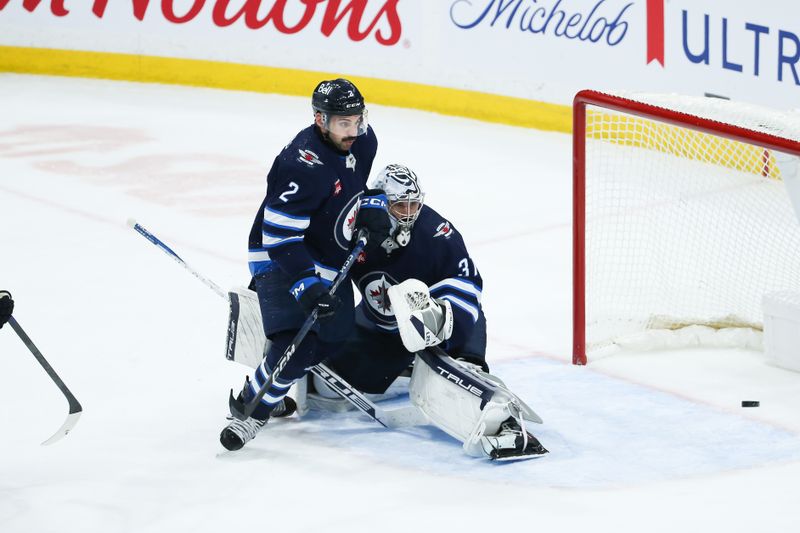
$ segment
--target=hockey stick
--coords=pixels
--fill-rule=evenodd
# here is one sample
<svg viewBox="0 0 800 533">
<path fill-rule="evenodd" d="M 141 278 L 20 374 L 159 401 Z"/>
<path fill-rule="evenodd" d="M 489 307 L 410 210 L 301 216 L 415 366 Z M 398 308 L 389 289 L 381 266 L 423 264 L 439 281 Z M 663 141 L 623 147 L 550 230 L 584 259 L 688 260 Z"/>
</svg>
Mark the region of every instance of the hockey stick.
<svg viewBox="0 0 800 533">
<path fill-rule="evenodd" d="M 229 404 L 232 415 L 243 421 L 250 417 L 275 379 L 280 374 L 318 318 L 318 308 L 315 307 L 305 321 L 264 383 L 259 389 L 256 395 L 246 404 L 236 399 L 231 391 Z M 346 278 L 352 265 L 367 243 L 366 231 L 362 230 L 358 235 L 356 244 L 348 255 L 329 289 L 329 294 L 333 295 L 338 287 Z M 383 424 L 380 420 L 374 417 L 374 413 L 367 413 Z M 354 404 L 363 411 L 361 406 Z"/>
<path fill-rule="evenodd" d="M 8 321 L 12 328 L 65 396 L 69 405 L 69 412 L 67 417 L 63 424 L 52 436 L 42 443 L 42 445 L 49 445 L 59 440 L 65 436 L 75 427 L 82 413 L 82 408 L 80 404 L 61 379 L 21 327 L 12 315 Z"/>
<path fill-rule="evenodd" d="M 220 296 L 227 299 L 227 293 L 221 289 L 218 285 L 201 274 L 195 269 L 188 264 L 176 253 L 164 243 L 138 223 L 133 218 L 129 218 L 127 222 L 128 225 L 166 253 L 193 275 Z"/>
<path fill-rule="evenodd" d="M 332 370 L 320 362 L 310 371 L 325 381 L 335 392 L 348 401 L 361 411 L 385 427 L 394 429 L 398 428 L 425 424 L 429 423 L 427 417 L 415 406 L 400 407 L 390 410 L 384 410 L 376 405 Z"/>
<path fill-rule="evenodd" d="M 377 406 L 351 385 L 332 370 L 321 364 L 311 368 L 311 372 L 327 382 L 334 390 L 338 394 L 368 416 L 385 427 L 396 428 L 422 424 L 426 422 L 417 409 L 412 407 L 395 409 L 386 411 Z M 201 274 L 188 264 L 158 238 L 131 218 L 128 221 L 128 225 L 161 249 L 181 265 L 194 276 L 219 295 L 227 299 L 229 298 L 218 285 Z"/>
</svg>

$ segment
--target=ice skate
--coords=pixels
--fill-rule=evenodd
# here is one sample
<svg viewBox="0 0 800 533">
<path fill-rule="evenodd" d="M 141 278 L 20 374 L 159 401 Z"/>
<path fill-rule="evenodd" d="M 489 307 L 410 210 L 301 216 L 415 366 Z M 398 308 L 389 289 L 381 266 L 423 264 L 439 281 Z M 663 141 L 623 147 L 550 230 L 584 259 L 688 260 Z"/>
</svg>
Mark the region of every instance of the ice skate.
<svg viewBox="0 0 800 533">
<path fill-rule="evenodd" d="M 270 413 L 270 418 L 285 418 L 290 416 L 297 411 L 297 405 L 294 399 L 286 395 L 279 403 L 277 403 Z"/>
<path fill-rule="evenodd" d="M 523 430 L 514 418 L 510 417 L 501 424 L 499 434 L 481 437 L 481 443 L 485 452 L 491 460 L 497 460 L 501 461 L 526 459 L 544 455 L 548 452 L 534 436 Z"/>
<path fill-rule="evenodd" d="M 292 398 L 287 396 L 280 401 L 273 409 L 267 419 L 262 420 L 251 417 L 244 421 L 242 421 L 234 417 L 227 417 L 230 422 L 223 430 L 220 435 L 220 442 L 227 449 L 233 451 L 241 449 L 246 443 L 253 439 L 270 418 L 284 418 L 290 416 L 296 412 L 297 406 L 295 402 Z"/>
<path fill-rule="evenodd" d="M 233 417 L 228 417 L 229 423 L 222 431 L 220 435 L 220 442 L 227 450 L 234 451 L 241 449 L 247 442 L 251 441 L 266 424 L 269 418 L 261 420 L 250 417 L 243 421 Z"/>
</svg>

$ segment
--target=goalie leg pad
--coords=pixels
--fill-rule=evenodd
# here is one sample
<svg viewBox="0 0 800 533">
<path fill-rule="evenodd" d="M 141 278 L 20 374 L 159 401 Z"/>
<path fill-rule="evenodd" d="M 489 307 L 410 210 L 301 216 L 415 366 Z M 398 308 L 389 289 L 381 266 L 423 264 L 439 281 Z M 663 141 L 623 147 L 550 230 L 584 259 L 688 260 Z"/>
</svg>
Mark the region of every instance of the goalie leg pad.
<svg viewBox="0 0 800 533">
<path fill-rule="evenodd" d="M 516 428 L 524 427 L 525 419 L 541 423 L 541 419 L 515 395 L 508 390 L 497 378 L 490 379 L 477 373 L 471 372 L 449 357 L 440 357 L 427 350 L 417 354 L 409 390 L 411 402 L 421 410 L 433 424 L 463 443 L 464 450 L 469 456 L 499 458 L 498 447 L 517 446 L 516 437 L 507 442 L 499 438 L 509 421 L 516 422 Z M 528 437 L 536 441 L 522 429 L 525 436 L 522 448 L 528 447 Z"/>
<path fill-rule="evenodd" d="M 229 290 L 229 314 L 226 344 L 226 358 L 254 369 L 260 365 L 265 353 L 269 350 L 270 342 L 265 335 L 262 320 L 262 316 L 257 293 L 247 288 L 240 287 Z"/>
</svg>

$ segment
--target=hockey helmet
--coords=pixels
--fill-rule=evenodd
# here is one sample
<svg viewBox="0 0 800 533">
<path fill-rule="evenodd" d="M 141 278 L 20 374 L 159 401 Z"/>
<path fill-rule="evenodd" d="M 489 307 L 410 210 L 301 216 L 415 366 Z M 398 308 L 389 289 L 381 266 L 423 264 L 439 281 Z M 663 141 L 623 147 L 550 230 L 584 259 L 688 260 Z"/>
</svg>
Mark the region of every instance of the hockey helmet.
<svg viewBox="0 0 800 533">
<path fill-rule="evenodd" d="M 367 112 L 364 99 L 355 84 L 343 78 L 323 81 L 316 86 L 312 95 L 312 109 L 314 113 L 321 113 L 326 128 L 330 129 L 330 121 L 332 116 L 360 116 L 357 135 L 361 135 L 367 132 Z"/>
<path fill-rule="evenodd" d="M 421 211 L 424 201 L 425 194 L 422 190 L 416 173 L 406 166 L 401 164 L 390 164 L 381 170 L 370 187 L 385 191 L 389 204 L 389 210 L 392 227 L 392 236 L 397 245 L 405 246 L 410 242 L 412 228 Z"/>
</svg>

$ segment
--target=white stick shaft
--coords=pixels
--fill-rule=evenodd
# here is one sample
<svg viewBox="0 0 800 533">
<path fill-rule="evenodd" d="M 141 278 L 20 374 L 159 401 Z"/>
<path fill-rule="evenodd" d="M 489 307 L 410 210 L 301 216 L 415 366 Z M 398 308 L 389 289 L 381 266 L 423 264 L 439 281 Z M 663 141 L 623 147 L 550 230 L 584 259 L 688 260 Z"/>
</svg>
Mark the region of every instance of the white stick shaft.
<svg viewBox="0 0 800 533">
<path fill-rule="evenodd" d="M 182 266 L 203 283 L 210 288 L 220 296 L 227 299 L 227 293 L 215 283 L 204 276 L 187 263 L 162 241 L 142 226 L 135 221 L 137 220 L 130 218 L 127 223 L 132 228 L 171 257 Z"/>
<path fill-rule="evenodd" d="M 338 394 L 369 416 L 386 427 L 404 427 L 423 423 L 424 416 L 416 409 L 400 409 L 385 411 L 374 404 L 348 383 L 331 370 L 321 365 L 311 369 L 316 373 L 324 373 L 338 383 L 333 388 Z M 189 265 L 176 253 L 163 242 L 132 218 L 127 221 L 128 225 L 179 263 L 193 275 L 223 298 L 228 299 L 228 294 L 221 289 L 218 285 L 201 274 Z M 350 257 L 357 256 L 352 253 Z"/>
</svg>

